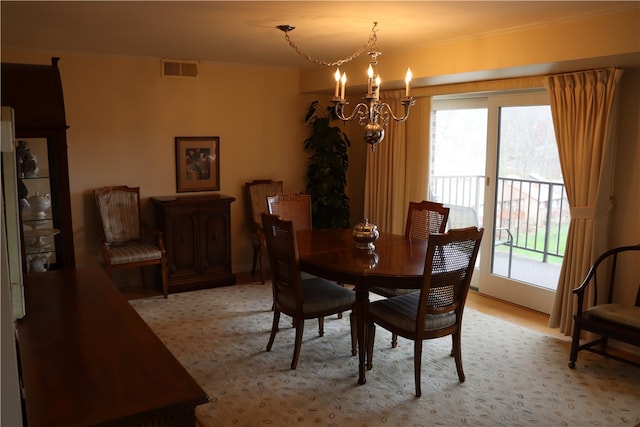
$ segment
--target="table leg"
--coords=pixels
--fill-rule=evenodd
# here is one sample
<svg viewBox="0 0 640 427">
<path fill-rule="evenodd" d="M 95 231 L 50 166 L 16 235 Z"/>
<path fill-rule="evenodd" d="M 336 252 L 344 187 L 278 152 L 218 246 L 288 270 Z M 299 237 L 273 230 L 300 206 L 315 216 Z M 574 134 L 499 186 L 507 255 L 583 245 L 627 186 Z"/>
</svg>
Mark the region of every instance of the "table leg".
<svg viewBox="0 0 640 427">
<path fill-rule="evenodd" d="M 358 384 L 366 384 L 366 370 L 365 366 L 366 350 L 366 324 L 368 313 L 369 295 L 367 289 L 361 290 L 356 287 L 355 289 L 356 295 L 356 313 L 357 335 L 358 346 L 359 368 L 359 375 Z"/>
</svg>

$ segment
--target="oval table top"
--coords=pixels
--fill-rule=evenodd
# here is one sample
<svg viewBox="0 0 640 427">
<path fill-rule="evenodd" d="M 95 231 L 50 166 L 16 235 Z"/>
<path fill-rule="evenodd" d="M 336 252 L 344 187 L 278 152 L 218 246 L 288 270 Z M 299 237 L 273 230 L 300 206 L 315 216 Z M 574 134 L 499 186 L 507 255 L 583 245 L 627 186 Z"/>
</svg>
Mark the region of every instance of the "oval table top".
<svg viewBox="0 0 640 427">
<path fill-rule="evenodd" d="M 357 287 L 366 289 L 376 286 L 411 288 L 419 288 L 422 283 L 427 244 L 426 240 L 410 239 L 402 235 L 381 232 L 373 251 L 364 250 L 356 248 L 351 229 L 314 229 L 297 231 L 297 242 L 301 269 L 306 272 L 340 282 L 352 284 Z"/>
</svg>

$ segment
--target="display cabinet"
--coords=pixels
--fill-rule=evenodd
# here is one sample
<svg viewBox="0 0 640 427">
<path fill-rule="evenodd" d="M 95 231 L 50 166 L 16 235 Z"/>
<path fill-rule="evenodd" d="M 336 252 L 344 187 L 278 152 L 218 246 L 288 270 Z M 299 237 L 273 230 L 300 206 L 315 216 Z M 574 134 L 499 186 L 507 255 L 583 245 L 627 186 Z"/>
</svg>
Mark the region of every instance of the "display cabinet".
<svg viewBox="0 0 640 427">
<path fill-rule="evenodd" d="M 57 58 L 53 58 L 51 65 L 1 63 L 2 76 L 1 99 L 2 105 L 12 107 L 15 115 L 15 136 L 18 183 L 18 195 L 20 202 L 21 235 L 23 256 L 23 272 L 39 272 L 66 267 L 75 267 L 75 260 L 71 214 L 66 133 L 67 128 L 62 87 Z"/>
<path fill-rule="evenodd" d="M 21 217 L 23 226 L 24 248 L 27 272 L 43 272 L 48 270 L 50 265 L 57 263 L 55 236 L 61 232 L 55 227 L 53 221 L 51 191 L 51 180 L 48 155 L 48 142 L 46 138 L 26 138 L 18 140 L 16 146 L 18 181 L 21 193 L 20 197 Z"/>
</svg>

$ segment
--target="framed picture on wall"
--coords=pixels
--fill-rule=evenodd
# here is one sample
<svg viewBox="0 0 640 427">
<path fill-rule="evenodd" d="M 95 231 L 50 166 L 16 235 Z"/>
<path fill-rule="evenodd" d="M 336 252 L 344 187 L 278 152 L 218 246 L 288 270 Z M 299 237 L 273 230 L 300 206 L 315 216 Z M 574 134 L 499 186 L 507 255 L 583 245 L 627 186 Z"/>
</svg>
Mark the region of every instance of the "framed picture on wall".
<svg viewBox="0 0 640 427">
<path fill-rule="evenodd" d="M 220 176 L 219 169 L 220 156 L 219 149 L 220 137 L 175 137 L 176 155 L 176 178 L 177 192 L 216 191 L 220 189 Z"/>
</svg>

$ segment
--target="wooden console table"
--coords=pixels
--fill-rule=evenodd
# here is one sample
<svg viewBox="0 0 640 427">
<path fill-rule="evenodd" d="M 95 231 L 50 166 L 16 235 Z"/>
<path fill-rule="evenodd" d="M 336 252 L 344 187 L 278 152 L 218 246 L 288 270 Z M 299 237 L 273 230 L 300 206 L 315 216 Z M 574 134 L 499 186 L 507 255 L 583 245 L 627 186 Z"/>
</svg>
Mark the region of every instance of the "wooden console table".
<svg viewBox="0 0 640 427">
<path fill-rule="evenodd" d="M 61 425 L 68 426 L 110 425 L 127 426 L 195 426 L 195 407 L 209 401 L 208 396 L 135 311 L 101 268 L 69 269 L 24 275 L 26 316 L 17 322 L 17 336 L 26 423 L 31 427 Z"/>
</svg>

